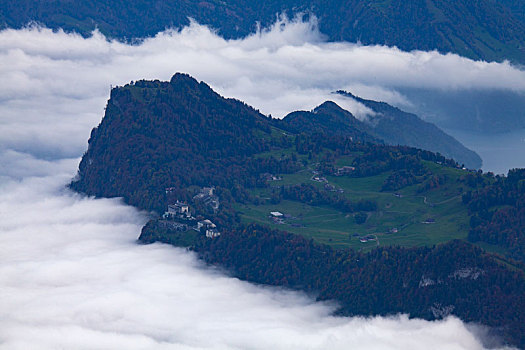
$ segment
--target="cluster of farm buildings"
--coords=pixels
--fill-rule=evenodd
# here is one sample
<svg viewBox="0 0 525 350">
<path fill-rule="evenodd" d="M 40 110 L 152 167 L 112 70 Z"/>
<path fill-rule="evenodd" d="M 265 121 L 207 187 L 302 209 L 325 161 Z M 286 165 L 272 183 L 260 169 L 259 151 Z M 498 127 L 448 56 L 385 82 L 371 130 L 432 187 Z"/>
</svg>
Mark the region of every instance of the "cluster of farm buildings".
<svg viewBox="0 0 525 350">
<path fill-rule="evenodd" d="M 165 223 L 173 229 L 180 231 L 187 231 L 189 228 L 202 233 L 208 238 L 214 238 L 220 236 L 220 232 L 212 221 L 206 218 L 198 219 L 192 215 L 191 209 L 188 203 L 177 200 L 174 204 L 169 204 L 162 218 L 169 221 Z M 199 201 L 210 208 L 215 212 L 218 211 L 220 205 L 219 198 L 214 193 L 214 187 L 205 187 L 192 199 Z M 166 189 L 167 193 L 170 189 Z"/>
</svg>

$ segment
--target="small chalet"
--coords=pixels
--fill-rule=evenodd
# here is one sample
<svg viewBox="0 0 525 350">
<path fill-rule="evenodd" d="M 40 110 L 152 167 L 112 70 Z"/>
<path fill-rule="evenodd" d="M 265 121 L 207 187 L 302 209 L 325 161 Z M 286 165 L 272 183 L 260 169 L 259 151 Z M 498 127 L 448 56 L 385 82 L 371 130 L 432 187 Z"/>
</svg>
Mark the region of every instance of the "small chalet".
<svg viewBox="0 0 525 350">
<path fill-rule="evenodd" d="M 359 239 L 361 243 L 365 243 L 371 241 L 375 241 L 377 240 L 375 236 L 373 235 L 369 235 L 361 237 Z"/>
<path fill-rule="evenodd" d="M 328 182 L 326 178 L 321 176 L 315 175 L 312 179 L 312 180 L 317 182 L 326 183 Z"/>
<path fill-rule="evenodd" d="M 174 192 L 174 190 L 175 192 L 177 188 L 175 187 L 169 187 L 165 189 L 166 194 L 169 194 Z"/>
<path fill-rule="evenodd" d="M 219 236 L 220 236 L 220 232 L 215 228 L 210 228 L 212 229 L 207 229 L 205 234 L 207 238 L 215 238 Z"/>
<path fill-rule="evenodd" d="M 276 211 L 272 211 L 274 212 L 270 212 L 271 216 L 277 218 L 281 218 L 285 215 L 283 213 Z"/>
<path fill-rule="evenodd" d="M 265 181 L 278 181 L 282 180 L 282 178 L 278 176 L 276 176 L 270 173 L 264 173 L 260 175 L 260 178 L 264 180 Z"/>
<path fill-rule="evenodd" d="M 354 170 L 355 172 L 355 167 L 349 166 L 344 166 L 342 167 L 337 169 L 335 173 L 336 176 L 341 176 L 352 173 Z"/>
</svg>

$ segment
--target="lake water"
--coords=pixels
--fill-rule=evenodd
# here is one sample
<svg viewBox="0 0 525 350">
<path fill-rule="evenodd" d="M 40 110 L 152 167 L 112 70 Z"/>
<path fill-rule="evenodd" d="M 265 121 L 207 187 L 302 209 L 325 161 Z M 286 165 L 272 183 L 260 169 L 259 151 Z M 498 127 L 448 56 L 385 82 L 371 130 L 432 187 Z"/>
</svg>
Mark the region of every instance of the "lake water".
<svg viewBox="0 0 525 350">
<path fill-rule="evenodd" d="M 521 129 L 513 132 L 491 135 L 472 133 L 466 132 L 462 130 L 457 130 L 447 129 L 446 132 L 453 136 L 467 147 L 473 150 L 479 154 L 483 161 L 482 169 L 485 171 L 490 171 L 496 174 L 507 174 L 508 170 L 514 168 L 525 168 L 525 129 Z"/>
</svg>

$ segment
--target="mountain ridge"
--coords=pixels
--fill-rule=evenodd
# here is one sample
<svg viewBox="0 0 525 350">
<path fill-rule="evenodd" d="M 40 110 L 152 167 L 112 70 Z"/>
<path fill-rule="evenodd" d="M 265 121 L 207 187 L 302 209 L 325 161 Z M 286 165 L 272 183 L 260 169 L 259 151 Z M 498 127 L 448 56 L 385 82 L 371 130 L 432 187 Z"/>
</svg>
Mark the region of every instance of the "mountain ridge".
<svg viewBox="0 0 525 350">
<path fill-rule="evenodd" d="M 467 148 L 453 137 L 445 132 L 433 123 L 423 120 L 417 114 L 406 112 L 385 102 L 365 99 L 344 91 L 337 91 L 340 95 L 350 97 L 374 111 L 376 115 L 369 116 L 370 122 L 375 125 L 374 131 L 378 136 L 383 138 L 390 144 L 402 144 L 441 153 L 449 158 L 453 158 L 462 163 L 468 168 L 473 169 L 477 169 L 481 168 L 482 160 L 475 152 Z M 391 130 L 397 130 L 399 133 L 392 133 Z"/>
<path fill-rule="evenodd" d="M 359 120 L 349 112 L 340 107 L 334 102 L 329 101 L 322 104 L 310 112 L 306 111 L 300 111 L 292 112 L 283 118 L 282 123 L 299 131 L 315 131 L 351 137 L 361 140 L 365 140 L 370 142 L 379 141 L 392 145 L 404 145 L 441 153 L 448 158 L 452 158 L 471 169 L 480 169 L 482 162 L 481 158 L 474 152 L 468 149 L 455 139 L 431 123 L 424 121 L 414 114 L 405 112 L 386 103 L 363 99 L 347 92 L 337 91 L 339 95 L 351 98 L 369 108 L 375 114 L 367 115 L 363 121 Z M 363 134 L 368 134 L 369 138 L 363 138 Z"/>
<path fill-rule="evenodd" d="M 367 125 L 356 118 L 349 112 L 343 109 L 333 101 L 326 101 L 316 107 L 311 111 L 295 111 L 288 114 L 281 120 L 281 124 L 298 132 L 313 132 L 330 133 L 351 138 L 357 140 L 368 142 L 377 142 L 382 143 L 383 141 L 373 136 L 373 131 Z"/>
</svg>

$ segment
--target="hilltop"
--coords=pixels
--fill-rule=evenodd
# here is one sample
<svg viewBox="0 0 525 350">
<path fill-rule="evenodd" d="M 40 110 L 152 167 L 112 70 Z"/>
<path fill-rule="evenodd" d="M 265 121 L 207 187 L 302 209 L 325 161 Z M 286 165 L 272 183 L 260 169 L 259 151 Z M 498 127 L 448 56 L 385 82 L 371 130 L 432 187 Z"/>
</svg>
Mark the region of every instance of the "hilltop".
<svg viewBox="0 0 525 350">
<path fill-rule="evenodd" d="M 264 165 L 248 160 L 254 154 L 270 150 L 272 146 L 287 142 L 286 138 L 274 137 L 269 119 L 240 101 L 222 98 L 208 86 L 184 74 L 175 74 L 170 82 L 142 81 L 112 90 L 104 118 L 99 126 L 92 131 L 88 149 L 79 166 L 79 179 L 71 185 L 74 189 L 93 195 L 106 197 L 123 196 L 128 203 L 146 209 L 162 210 L 165 205 L 165 187 L 204 185 L 211 182 L 223 186 L 230 186 L 234 179 L 243 179 L 249 170 L 247 162 L 254 166 L 280 167 L 282 162 Z"/>
<path fill-rule="evenodd" d="M 372 136 L 373 129 L 353 116 L 351 113 L 343 109 L 335 103 L 331 101 L 327 101 L 310 111 L 295 111 L 290 113 L 283 118 L 281 122 L 281 127 L 289 129 L 298 132 L 320 133 L 331 134 L 345 137 L 349 137 L 357 141 L 364 141 L 378 143 L 383 143 L 382 139 Z"/>
<path fill-rule="evenodd" d="M 299 111 L 288 114 L 283 120 L 283 124 L 296 130 L 312 132 L 320 132 L 352 137 L 358 140 L 366 140 L 372 142 L 382 142 L 392 145 L 404 145 L 441 153 L 446 157 L 454 159 L 471 169 L 480 169 L 482 162 L 481 158 L 474 152 L 468 149 L 455 139 L 431 123 L 424 121 L 414 114 L 405 112 L 384 102 L 362 99 L 347 92 L 339 91 L 340 95 L 350 98 L 368 107 L 371 112 L 362 121 L 332 102 L 326 102 L 311 111 Z M 368 139 L 363 136 L 368 134 Z"/>
</svg>

